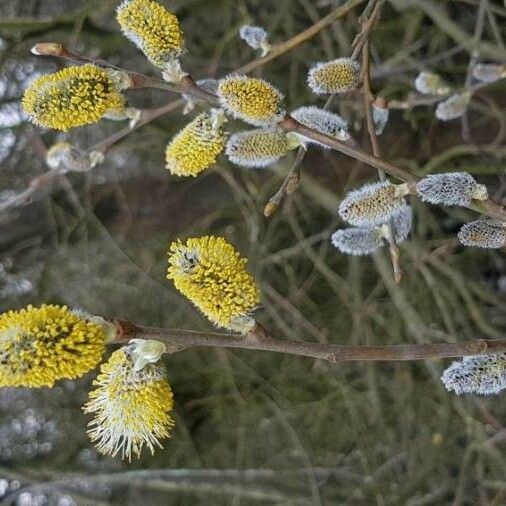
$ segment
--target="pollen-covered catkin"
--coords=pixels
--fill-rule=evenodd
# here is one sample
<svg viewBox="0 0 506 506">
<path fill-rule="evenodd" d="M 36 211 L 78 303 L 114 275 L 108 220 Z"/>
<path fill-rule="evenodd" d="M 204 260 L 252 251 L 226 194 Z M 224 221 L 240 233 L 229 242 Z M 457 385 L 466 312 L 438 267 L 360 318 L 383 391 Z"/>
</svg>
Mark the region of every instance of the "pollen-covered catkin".
<svg viewBox="0 0 506 506">
<path fill-rule="evenodd" d="M 97 366 L 105 350 L 105 346 L 108 336 L 106 329 L 96 321 L 87 320 L 64 306 L 50 305 L 43 305 L 39 307 L 29 306 L 25 309 L 7 312 L 0 315 L 0 386 L 52 387 L 57 380 L 79 378 Z"/>
<path fill-rule="evenodd" d="M 113 352 L 109 359 L 101 366 L 99 375 L 93 382 L 95 389 L 90 392 L 88 400 L 82 410 L 95 417 L 88 424 L 88 434 L 100 453 L 114 457 L 118 454 L 130 461 L 133 452 L 139 458 L 145 445 L 153 454 L 156 446 L 162 447 L 160 440 L 170 437 L 174 421 L 170 414 L 173 408 L 173 394 L 161 365 L 147 362 L 141 367 L 137 367 L 133 354 L 137 344 L 132 344 Z"/>
<path fill-rule="evenodd" d="M 303 106 L 291 112 L 290 115 L 300 123 L 307 127 L 329 136 L 333 137 L 339 140 L 344 141 L 350 138 L 349 130 L 347 122 L 337 114 L 314 106 Z M 305 143 L 314 143 L 328 149 L 328 146 L 322 144 L 317 141 L 306 137 L 300 134 L 294 134 L 301 138 Z"/>
<path fill-rule="evenodd" d="M 344 93 L 355 89 L 358 85 L 360 81 L 360 64 L 355 60 L 348 58 L 340 58 L 332 61 L 318 63 L 311 68 L 308 73 L 307 82 L 310 89 L 316 94 L 325 94 Z"/>
<path fill-rule="evenodd" d="M 423 201 L 435 204 L 440 204 L 448 206 L 459 206 L 468 207 L 471 203 L 473 199 L 480 200 L 486 200 L 489 196 L 486 188 L 483 184 L 478 184 L 470 174 L 462 172 L 455 172 L 430 175 L 425 177 L 418 182 L 416 186 L 416 191 Z"/>
<path fill-rule="evenodd" d="M 246 269 L 247 259 L 243 258 L 223 237 L 206 236 L 197 238 L 188 238 L 185 244 L 178 241 L 171 244 L 169 250 L 169 265 L 167 278 L 173 280 L 176 288 L 199 308 L 209 320 L 217 326 L 245 334 L 251 330 L 255 323 L 251 313 L 258 306 L 260 299 L 260 293 L 254 278 Z"/>
<path fill-rule="evenodd" d="M 505 224 L 498 220 L 484 218 L 464 224 L 461 228 L 458 234 L 458 238 L 461 244 L 470 247 L 474 247 L 494 249 L 498 249 L 504 247 L 506 244 L 506 224 Z"/>
<path fill-rule="evenodd" d="M 401 212 L 406 204 L 403 197 L 407 192 L 405 185 L 393 185 L 387 181 L 365 185 L 348 193 L 339 206 L 338 212 L 342 219 L 356 226 L 364 226 L 369 227 L 382 224 L 386 222 L 392 217 Z"/>
<path fill-rule="evenodd" d="M 462 93 L 457 93 L 452 95 L 448 98 L 437 105 L 435 114 L 437 118 L 443 121 L 447 121 L 461 117 L 466 112 L 471 96 L 470 92 L 464 92 Z"/>
<path fill-rule="evenodd" d="M 283 131 L 275 129 L 257 129 L 240 132 L 235 134 L 230 137 L 226 145 L 225 152 L 228 158 L 231 162 L 240 166 L 255 168 L 261 168 L 269 166 L 287 154 L 292 147 L 289 137 Z"/>
<path fill-rule="evenodd" d="M 152 0 L 125 0 L 117 7 L 117 19 L 125 36 L 137 46 L 146 56 L 151 63 L 162 70 L 172 61 L 180 56 L 185 50 L 184 36 L 179 24 L 177 17 L 160 4 Z"/>
<path fill-rule="evenodd" d="M 125 110 L 125 99 L 118 89 L 118 85 L 106 70 L 91 64 L 69 67 L 52 74 L 42 76 L 37 79 L 25 90 L 22 101 L 23 108 L 28 114 L 33 123 L 50 128 L 66 131 L 72 128 L 97 122 L 109 112 L 120 112 Z"/>
<path fill-rule="evenodd" d="M 285 111 L 282 105 L 284 96 L 272 85 L 262 79 L 252 78 L 242 75 L 231 75 L 220 80 L 217 91 L 220 104 L 228 113 L 253 125 L 258 126 L 268 126 L 281 120 L 285 113 Z"/>
<path fill-rule="evenodd" d="M 495 395 L 499 393 L 506 388 L 506 353 L 495 354 L 469 357 L 464 357 L 462 361 L 456 361 L 449 367 L 445 370 L 441 378 L 442 381 L 448 391 L 454 391 L 457 395 L 466 394 Z"/>
<path fill-rule="evenodd" d="M 224 131 L 220 126 L 216 125 L 211 115 L 207 113 L 201 113 L 185 127 L 171 140 L 166 149 L 165 157 L 166 163 L 166 168 L 173 174 L 179 176 L 196 176 L 203 171 L 216 163 L 218 155 L 222 152 L 225 146 L 226 136 Z"/>
<path fill-rule="evenodd" d="M 450 87 L 444 83 L 441 77 L 437 74 L 431 72 L 423 71 L 419 73 L 414 82 L 415 88 L 418 92 L 423 94 L 438 95 L 447 95 L 450 91 Z"/>
</svg>

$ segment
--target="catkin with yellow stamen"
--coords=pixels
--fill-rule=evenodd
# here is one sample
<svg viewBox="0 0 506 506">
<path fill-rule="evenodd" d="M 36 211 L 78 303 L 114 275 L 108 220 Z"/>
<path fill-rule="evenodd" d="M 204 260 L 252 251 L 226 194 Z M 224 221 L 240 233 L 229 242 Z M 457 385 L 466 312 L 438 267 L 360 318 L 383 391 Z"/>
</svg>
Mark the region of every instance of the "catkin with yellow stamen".
<svg viewBox="0 0 506 506">
<path fill-rule="evenodd" d="M 217 326 L 245 334 L 251 330 L 255 323 L 251 313 L 258 306 L 260 299 L 260 293 L 254 278 L 246 269 L 247 259 L 243 258 L 223 237 L 205 236 L 197 238 L 189 238 L 184 245 L 179 241 L 171 243 L 169 250 L 169 265 L 167 278 L 173 280 L 176 288 L 199 308 L 209 320 Z"/>
<path fill-rule="evenodd" d="M 360 81 L 360 64 L 355 60 L 348 58 L 340 58 L 332 61 L 318 63 L 309 70 L 307 80 L 308 85 L 315 94 L 325 94 L 344 93 L 356 89 Z"/>
<path fill-rule="evenodd" d="M 52 74 L 42 76 L 35 80 L 24 93 L 22 103 L 24 109 L 35 124 L 60 130 L 66 131 L 72 128 L 97 122 L 109 112 L 116 112 L 125 110 L 125 99 L 121 93 L 116 81 L 107 70 L 91 64 L 69 67 Z"/>
<path fill-rule="evenodd" d="M 408 189 L 406 185 L 393 185 L 387 181 L 365 185 L 348 193 L 339 206 L 338 212 L 342 219 L 356 226 L 372 226 L 384 224 L 391 218 L 398 214 L 405 208 L 406 204 L 403 197 L 408 193 Z"/>
<path fill-rule="evenodd" d="M 294 149 L 300 143 L 293 137 L 288 136 L 284 131 L 268 129 L 257 129 L 255 130 L 245 131 L 232 135 L 228 141 L 226 147 L 225 152 L 229 160 L 233 163 L 241 166 L 255 168 L 261 168 L 266 167 L 274 163 L 289 152 L 290 149 Z"/>
<path fill-rule="evenodd" d="M 37 307 L 29 306 L 25 309 L 7 312 L 0 315 L 0 386 L 52 387 L 57 380 L 79 378 L 96 367 L 100 361 L 105 349 L 108 333 L 106 325 L 99 324 L 98 320 L 90 321 L 71 311 L 66 306 L 48 305 Z"/>
<path fill-rule="evenodd" d="M 146 56 L 151 63 L 162 70 L 181 55 L 185 50 L 184 36 L 179 24 L 177 17 L 160 4 L 151 0 L 125 0 L 117 7 L 117 19 L 125 36 L 135 44 Z"/>
<path fill-rule="evenodd" d="M 198 116 L 185 127 L 171 140 L 166 149 L 165 157 L 166 163 L 166 168 L 173 174 L 179 176 L 196 176 L 203 171 L 213 165 L 216 161 L 218 156 L 224 149 L 226 140 L 226 135 L 224 131 L 216 122 L 210 114 L 203 113 Z"/>
<path fill-rule="evenodd" d="M 139 458 L 145 445 L 153 455 L 155 446 L 162 447 L 160 440 L 170 436 L 174 421 L 170 414 L 173 408 L 173 395 L 162 365 L 146 362 L 141 368 L 137 367 L 133 354 L 137 344 L 133 344 L 115 351 L 101 367 L 99 375 L 93 382 L 95 389 L 90 392 L 88 400 L 83 408 L 85 413 L 93 414 L 94 418 L 88 424 L 88 435 L 101 453 L 114 457 L 119 454 L 130 461 L 133 452 Z"/>
<path fill-rule="evenodd" d="M 242 75 L 232 75 L 220 80 L 217 91 L 218 97 L 221 105 L 228 113 L 249 123 L 256 126 L 266 126 L 280 121 L 284 115 L 285 111 L 282 106 L 283 96 L 273 85 L 261 79 L 252 78 Z"/>
</svg>

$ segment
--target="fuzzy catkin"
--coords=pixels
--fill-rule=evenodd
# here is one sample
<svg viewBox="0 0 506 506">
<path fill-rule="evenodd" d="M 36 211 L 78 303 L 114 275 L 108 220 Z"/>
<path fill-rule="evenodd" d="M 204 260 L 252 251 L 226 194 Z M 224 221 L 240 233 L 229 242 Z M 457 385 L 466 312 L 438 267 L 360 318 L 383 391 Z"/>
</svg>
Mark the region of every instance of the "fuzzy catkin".
<svg viewBox="0 0 506 506">
<path fill-rule="evenodd" d="M 23 108 L 28 114 L 32 122 L 38 125 L 65 131 L 77 127 L 98 122 L 108 113 L 122 113 L 125 109 L 125 99 L 121 93 L 115 80 L 108 71 L 92 64 L 78 66 L 72 66 L 51 74 L 42 76 L 37 79 L 25 90 L 22 101 Z"/>
<path fill-rule="evenodd" d="M 417 183 L 416 190 L 422 201 L 434 204 L 440 204 L 448 206 L 459 206 L 468 207 L 471 203 L 473 199 L 484 200 L 488 197 L 487 191 L 485 186 L 477 183 L 470 174 L 462 172 L 455 172 L 430 175 L 426 176 Z"/>
<path fill-rule="evenodd" d="M 201 113 L 175 136 L 168 144 L 165 152 L 166 168 L 173 174 L 179 176 L 190 176 L 195 177 L 203 171 L 212 166 L 217 160 L 218 155 L 222 152 L 225 146 L 226 135 L 223 129 L 213 124 L 213 118 L 207 113 Z"/>
<path fill-rule="evenodd" d="M 246 122 L 255 126 L 268 126 L 280 121 L 285 113 L 283 106 L 283 95 L 272 85 L 266 81 L 256 78 L 252 78 L 242 75 L 231 75 L 220 80 L 218 85 L 217 92 L 220 104 L 228 113 Z"/>
<path fill-rule="evenodd" d="M 348 123 L 339 115 L 314 106 L 302 106 L 289 113 L 296 121 L 307 127 L 315 130 L 321 133 L 335 138 L 339 140 L 344 141 L 350 138 Z M 303 142 L 316 144 L 321 146 L 326 149 L 330 149 L 327 146 L 315 140 L 306 137 L 300 134 L 296 134 Z"/>
<path fill-rule="evenodd" d="M 287 154 L 291 146 L 286 134 L 282 130 L 264 129 L 255 129 L 234 134 L 229 139 L 226 145 L 225 152 L 228 158 L 231 162 L 240 166 L 255 168 L 264 168 L 274 163 Z"/>
<path fill-rule="evenodd" d="M 348 92 L 356 88 L 360 81 L 360 64 L 356 61 L 349 58 L 339 58 L 333 61 L 316 63 L 308 72 L 307 82 L 308 86 L 314 93 L 319 95 L 324 94 L 343 93 Z"/>
<path fill-rule="evenodd" d="M 125 36 L 139 48 L 153 65 L 163 70 L 170 61 L 179 57 L 185 50 L 184 36 L 176 16 L 168 11 L 164 6 L 152 0 L 125 0 L 117 7 L 117 19 Z"/>
<path fill-rule="evenodd" d="M 338 230 L 332 234 L 331 239 L 332 245 L 345 254 L 360 256 L 368 255 L 379 249 L 383 244 L 383 239 L 379 229 L 372 227 L 352 227 Z"/>
<path fill-rule="evenodd" d="M 220 327 L 246 334 L 251 330 L 255 323 L 251 313 L 258 306 L 260 299 L 260 292 L 254 278 L 246 269 L 247 259 L 243 258 L 235 248 L 222 237 L 209 236 L 190 238 L 184 244 L 179 241 L 172 243 L 169 248 L 169 264 L 167 278 L 173 280 L 175 287 L 199 308 L 210 321 Z"/>
<path fill-rule="evenodd" d="M 506 388 L 506 353 L 494 354 L 468 357 L 464 357 L 462 361 L 455 361 L 444 372 L 441 379 L 448 391 L 454 391 L 457 395 L 468 394 L 493 395 L 499 393 Z"/>
<path fill-rule="evenodd" d="M 387 181 L 364 185 L 348 193 L 339 206 L 338 212 L 342 219 L 356 226 L 373 226 L 382 224 L 386 222 L 401 211 L 406 204 L 403 198 L 398 196 L 396 186 Z"/>
<path fill-rule="evenodd" d="M 444 82 L 440 76 L 431 72 L 423 71 L 419 73 L 414 82 L 415 88 L 418 92 L 423 94 L 438 95 L 444 95 L 450 92 L 450 88 Z"/>
<path fill-rule="evenodd" d="M 435 114 L 437 118 L 443 121 L 447 121 L 461 117 L 466 112 L 471 96 L 471 94 L 467 92 L 453 94 L 445 100 L 439 103 L 436 108 Z"/>
<path fill-rule="evenodd" d="M 385 243 L 385 232 L 384 227 L 389 226 L 386 224 L 378 227 L 354 227 L 338 230 L 332 234 L 331 239 L 332 244 L 343 253 L 358 256 L 368 255 L 382 247 Z M 410 232 L 412 224 L 412 210 L 409 205 L 405 205 L 392 219 L 392 223 L 395 235 L 396 244 L 400 244 L 406 240 Z"/>
<path fill-rule="evenodd" d="M 464 224 L 458 233 L 458 238 L 461 244 L 470 247 L 474 247 L 494 249 L 498 249 L 504 247 L 506 244 L 506 225 L 498 220 L 490 219 L 480 219 Z"/>
</svg>

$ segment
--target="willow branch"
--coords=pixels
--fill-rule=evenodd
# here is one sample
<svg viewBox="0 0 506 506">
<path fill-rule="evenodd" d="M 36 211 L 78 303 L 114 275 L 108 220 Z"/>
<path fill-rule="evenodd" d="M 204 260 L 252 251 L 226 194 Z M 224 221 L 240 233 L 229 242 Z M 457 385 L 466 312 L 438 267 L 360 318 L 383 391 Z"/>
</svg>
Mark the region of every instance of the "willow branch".
<svg viewBox="0 0 506 506">
<path fill-rule="evenodd" d="M 273 45 L 270 52 L 265 56 L 249 63 L 237 69 L 237 72 L 246 73 L 250 72 L 271 61 L 277 58 L 283 54 L 299 46 L 312 38 L 339 18 L 342 18 L 358 5 L 365 2 L 365 0 L 348 0 L 345 4 L 337 8 L 309 28 L 286 41 L 282 43 Z"/>
<path fill-rule="evenodd" d="M 437 343 L 394 345 L 364 346 L 326 344 L 275 338 L 264 332 L 245 335 L 213 332 L 205 332 L 176 329 L 143 326 L 122 320 L 112 320 L 119 330 L 117 342 L 122 344 L 133 338 L 142 339 L 153 339 L 163 342 L 167 345 L 169 353 L 177 352 L 194 348 L 206 348 L 210 347 L 221 348 L 244 349 L 273 352 L 322 359 L 332 363 L 354 361 L 405 361 L 450 358 L 498 353 L 506 351 L 506 340 L 480 340 L 458 343 Z"/>
<path fill-rule="evenodd" d="M 363 92 L 363 106 L 365 114 L 368 133 L 373 155 L 378 158 L 381 158 L 381 152 L 379 142 L 376 133 L 376 129 L 373 118 L 373 106 L 374 96 L 372 92 L 370 80 L 370 34 L 375 23 L 379 19 L 380 11 L 383 2 L 381 1 L 376 4 L 369 20 L 364 19 L 362 23 L 362 33 L 365 33 L 362 49 L 362 70 Z M 393 219 L 390 219 L 387 226 L 389 230 L 388 239 L 390 257 L 393 269 L 395 283 L 400 283 L 402 276 L 402 270 L 400 264 L 400 252 L 396 240 Z M 378 176 L 381 181 L 385 181 L 386 177 L 384 171 L 378 169 Z"/>
<path fill-rule="evenodd" d="M 342 153 L 375 168 L 383 171 L 387 174 L 400 180 L 415 185 L 413 184 L 422 179 L 406 170 L 396 166 L 385 160 L 368 154 L 360 149 L 352 147 L 334 138 L 318 132 L 303 125 L 290 116 L 286 116 L 278 125 L 288 132 L 296 132 L 302 135 L 317 141 L 332 149 Z M 490 199 L 482 201 L 475 201 L 468 207 L 479 213 L 506 222 L 506 208 L 500 204 Z"/>
</svg>

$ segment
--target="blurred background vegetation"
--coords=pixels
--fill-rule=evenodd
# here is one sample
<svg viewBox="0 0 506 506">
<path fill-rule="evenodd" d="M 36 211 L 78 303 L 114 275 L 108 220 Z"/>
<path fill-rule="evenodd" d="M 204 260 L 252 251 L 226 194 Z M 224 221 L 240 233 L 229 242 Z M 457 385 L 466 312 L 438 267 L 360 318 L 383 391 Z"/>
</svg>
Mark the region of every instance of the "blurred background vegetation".
<svg viewBox="0 0 506 506">
<path fill-rule="evenodd" d="M 163 167 L 164 145 L 188 120 L 179 109 L 133 132 L 109 151 L 105 163 L 87 173 L 61 177 L 52 190 L 0 215 L 0 309 L 47 302 L 63 303 L 152 325 L 209 329 L 209 324 L 165 279 L 167 243 L 177 238 L 208 233 L 224 235 L 250 259 L 250 266 L 262 285 L 263 306 L 257 318 L 277 335 L 313 341 L 349 344 L 411 343 L 505 337 L 506 265 L 505 253 L 462 248 L 455 240 L 457 229 L 474 214 L 461 209 L 445 211 L 413 201 L 415 220 L 411 240 L 401 247 L 404 276 L 401 285 L 394 285 L 387 250 L 361 260 L 340 255 L 329 243 L 330 233 L 341 225 L 334 212 L 343 193 L 362 182 L 377 178 L 374 170 L 339 154 L 311 148 L 304 162 L 301 186 L 270 220 L 262 216 L 262 208 L 278 187 L 291 162 L 289 158 L 270 170 L 247 170 L 229 165 L 223 157 L 218 166 L 195 179 L 172 178 Z M 0 393 L 0 494 L 5 504 L 70 506 L 74 504 L 267 505 L 506 505 L 505 404 L 502 398 L 457 397 L 445 391 L 438 378 L 447 362 L 329 364 L 310 359 L 259 352 L 207 349 L 186 351 L 165 359 L 176 401 L 176 429 L 164 449 L 130 464 L 99 456 L 86 439 L 86 419 L 79 411 L 94 373 L 78 382 L 64 382 L 52 390 L 3 389 Z M 125 126 L 105 121 L 64 134 L 32 127 L 18 105 L 24 89 L 35 76 L 61 68 L 62 61 L 31 56 L 28 49 L 38 41 L 59 41 L 75 51 L 154 76 L 156 71 L 120 32 L 113 13 L 118 0 L 0 0 L 0 200 L 5 199 L 47 170 L 36 146 L 66 139 L 85 149 Z M 431 1 L 395 0 L 386 2 L 372 38 L 373 90 L 388 98 L 405 98 L 413 89 L 413 79 L 421 69 L 437 71 L 452 85 L 464 85 L 471 53 L 476 50 L 479 61 L 505 61 L 506 5 L 491 0 Z M 419 174 L 465 169 L 487 185 L 496 199 L 505 202 L 506 86 L 504 80 L 486 88 L 470 103 L 470 137 L 463 139 L 461 121 L 438 122 L 431 105 L 393 112 L 380 142 L 385 158 Z M 289 39 L 343 3 L 337 0 L 159 0 L 180 16 L 190 50 L 183 63 L 195 78 L 220 76 L 259 56 L 237 37 L 243 23 L 265 26 L 272 43 Z M 308 42 L 254 72 L 286 92 L 288 107 L 324 103 L 306 89 L 305 76 L 311 63 L 349 54 L 363 4 Z M 334 108 L 349 120 L 358 143 L 369 151 L 360 100 L 353 96 L 334 101 Z M 178 98 L 157 89 L 128 92 L 130 104 L 151 109 Z M 473 39 L 479 7 L 486 9 L 482 38 Z"/>
</svg>

